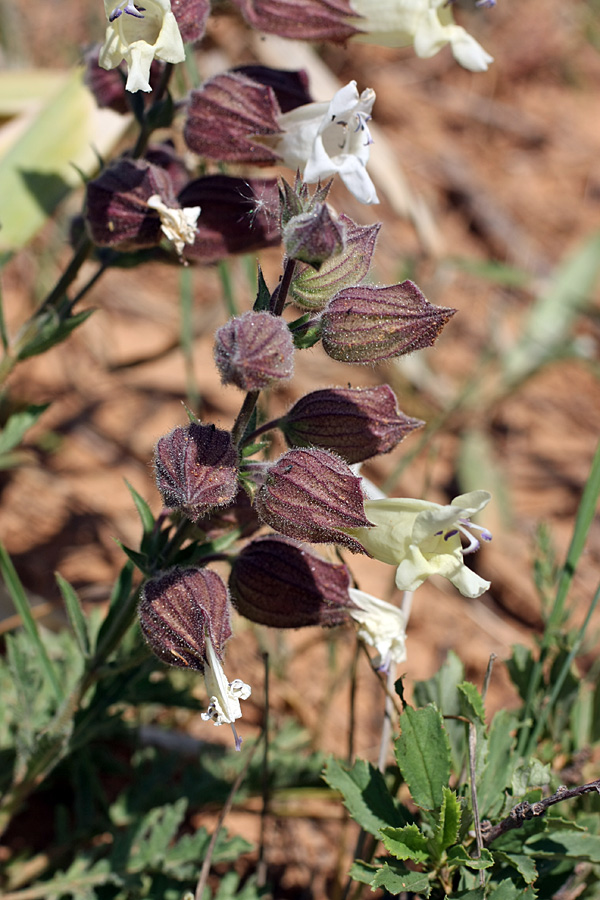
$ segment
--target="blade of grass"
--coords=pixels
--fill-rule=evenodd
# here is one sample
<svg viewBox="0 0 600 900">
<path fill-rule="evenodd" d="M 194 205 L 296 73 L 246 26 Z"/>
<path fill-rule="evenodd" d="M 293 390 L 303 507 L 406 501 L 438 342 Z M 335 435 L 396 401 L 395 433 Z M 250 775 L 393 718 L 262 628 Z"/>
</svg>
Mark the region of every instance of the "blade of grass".
<svg viewBox="0 0 600 900">
<path fill-rule="evenodd" d="M 585 485 L 578 510 L 571 542 L 561 574 L 554 603 L 544 633 L 539 657 L 532 672 L 526 701 L 522 718 L 522 722 L 533 721 L 533 705 L 540 681 L 544 664 L 558 628 L 563 620 L 566 600 L 595 513 L 600 495 L 600 444 L 599 442 L 592 464 L 589 476 Z M 518 756 L 522 756 L 531 745 L 531 734 L 537 732 L 537 725 L 533 732 L 525 728 L 521 730 L 517 751 Z"/>
<path fill-rule="evenodd" d="M 62 702 L 64 695 L 57 673 L 49 657 L 31 612 L 30 606 L 24 589 L 11 560 L 3 544 L 0 541 L 0 571 L 16 610 L 20 616 L 25 630 L 38 652 L 41 665 L 58 701 Z"/>
<path fill-rule="evenodd" d="M 231 276 L 230 263 L 228 260 L 221 260 L 218 264 L 218 272 L 222 287 L 225 306 L 229 317 L 235 317 L 238 313 L 233 289 L 233 285 Z"/>
<path fill-rule="evenodd" d="M 529 738 L 524 754 L 526 758 L 534 752 L 538 739 L 555 704 L 563 684 L 573 662 L 582 644 L 592 615 L 600 599 L 600 585 L 599 585 L 591 602 L 584 622 L 569 654 L 565 660 L 553 687 L 549 700 L 543 709 Z"/>
<path fill-rule="evenodd" d="M 78 644 L 83 656 L 87 659 L 90 654 L 90 645 L 89 636 L 86 619 L 77 594 L 70 583 L 57 572 L 55 577 L 63 598 L 71 626 Z"/>
</svg>

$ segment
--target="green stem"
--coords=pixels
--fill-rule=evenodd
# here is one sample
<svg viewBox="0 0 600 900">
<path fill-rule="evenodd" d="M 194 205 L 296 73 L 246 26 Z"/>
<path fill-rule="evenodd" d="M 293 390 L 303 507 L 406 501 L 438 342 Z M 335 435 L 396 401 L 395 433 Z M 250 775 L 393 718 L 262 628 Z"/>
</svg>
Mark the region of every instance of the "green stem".
<svg viewBox="0 0 600 900">
<path fill-rule="evenodd" d="M 256 390 L 247 393 L 232 429 L 232 440 L 235 445 L 239 445 L 259 397 L 260 391 Z"/>
<path fill-rule="evenodd" d="M 246 446 L 252 443 L 256 438 L 265 433 L 278 427 L 284 417 L 279 417 L 279 418 L 271 420 L 253 431 L 245 437 L 242 443 L 242 446 Z"/>
<path fill-rule="evenodd" d="M 296 264 L 296 259 L 287 259 L 281 281 L 273 293 L 271 300 L 271 313 L 276 316 L 281 316 L 286 302 L 289 290 L 295 270 Z"/>
</svg>

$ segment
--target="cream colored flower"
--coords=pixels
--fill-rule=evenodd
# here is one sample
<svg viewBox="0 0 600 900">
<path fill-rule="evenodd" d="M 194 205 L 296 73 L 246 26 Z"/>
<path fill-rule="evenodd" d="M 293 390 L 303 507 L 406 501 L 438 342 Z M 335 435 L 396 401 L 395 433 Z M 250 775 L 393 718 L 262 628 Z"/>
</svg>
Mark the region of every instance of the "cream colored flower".
<svg viewBox="0 0 600 900">
<path fill-rule="evenodd" d="M 299 169 L 305 182 L 314 183 L 338 174 L 348 189 L 360 202 L 371 204 L 379 202 L 374 186 L 366 170 L 372 141 L 368 127 L 376 92 L 370 89 L 364 90 L 359 96 L 355 80 L 351 81 L 337 92 L 331 102 L 305 104 L 280 116 L 278 121 L 283 134 L 273 139 L 273 147 L 291 169 Z"/>
<path fill-rule="evenodd" d="M 230 724 L 234 735 L 236 750 L 240 750 L 242 739 L 238 736 L 235 728 L 234 721 L 242 716 L 240 701 L 248 698 L 251 694 L 251 686 L 238 679 L 229 683 L 207 632 L 206 641 L 206 656 L 204 666 L 204 675 L 206 688 L 209 699 L 209 704 L 206 712 L 201 714 L 201 718 L 205 721 L 213 721 L 214 725 Z"/>
<path fill-rule="evenodd" d="M 465 596 L 476 599 L 491 585 L 465 565 L 463 556 L 479 549 L 479 541 L 470 531 L 477 530 L 485 541 L 492 540 L 489 532 L 471 523 L 470 518 L 486 506 L 492 496 L 488 492 L 480 490 L 456 497 L 450 505 L 445 506 L 422 500 L 398 498 L 365 501 L 364 506 L 367 517 L 374 527 L 346 529 L 351 536 L 356 538 L 372 556 L 384 562 L 397 566 L 396 585 L 400 590 L 413 591 L 432 575 L 440 575 L 448 579 Z M 464 549 L 461 540 L 464 536 L 468 544 Z"/>
<path fill-rule="evenodd" d="M 376 648 L 378 656 L 374 661 L 375 667 L 382 671 L 388 671 L 391 663 L 400 663 L 406 659 L 406 621 L 403 612 L 393 605 L 357 589 L 349 588 L 348 592 L 354 605 L 347 607 L 347 612 L 359 624 L 358 637 L 367 644 Z"/>
<path fill-rule="evenodd" d="M 181 255 L 186 244 L 193 245 L 196 234 L 196 223 L 201 210 L 201 207 L 172 208 L 165 205 L 159 195 L 155 194 L 148 199 L 147 205 L 158 212 L 161 220 L 161 229 L 166 237 L 174 243 L 177 253 Z"/>
<path fill-rule="evenodd" d="M 413 46 L 417 56 L 425 58 L 433 56 L 449 42 L 456 61 L 469 70 L 477 72 L 485 71 L 493 59 L 465 29 L 455 23 L 451 6 L 447 0 L 351 0 L 352 7 L 362 18 L 356 20 L 356 25 L 365 33 L 355 35 L 352 39 L 388 46 Z"/>
<path fill-rule="evenodd" d="M 100 51 L 99 64 L 102 68 L 111 69 L 119 65 L 124 58 L 128 66 L 126 89 L 131 92 L 152 90 L 149 83 L 150 67 L 154 57 L 170 64 L 184 61 L 185 51 L 178 25 L 169 0 L 145 0 L 137 8 L 132 0 L 104 0 L 106 14 L 109 22 L 104 43 Z"/>
</svg>

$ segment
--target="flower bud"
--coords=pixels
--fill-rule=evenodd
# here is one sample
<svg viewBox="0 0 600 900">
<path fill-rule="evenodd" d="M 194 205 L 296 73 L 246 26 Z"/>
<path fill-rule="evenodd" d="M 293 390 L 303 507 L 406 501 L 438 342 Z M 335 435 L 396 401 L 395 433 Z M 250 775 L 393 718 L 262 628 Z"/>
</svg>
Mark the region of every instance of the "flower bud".
<svg viewBox="0 0 600 900">
<path fill-rule="evenodd" d="M 266 479 L 256 496 L 255 507 L 260 518 L 273 529 L 287 536 L 314 543 L 340 543 L 354 552 L 364 552 L 364 548 L 355 538 L 344 533 L 343 529 L 355 527 L 349 523 L 360 522 L 363 527 L 371 525 L 365 516 L 360 478 L 354 475 L 346 463 L 334 454 L 323 450 L 310 450 L 295 449 L 285 453 L 268 468 Z"/>
<path fill-rule="evenodd" d="M 303 309 L 316 310 L 323 310 L 332 297 L 344 288 L 358 285 L 368 274 L 377 237 L 381 224 L 377 223 L 370 226 L 359 226 L 348 217 L 342 214 L 339 220 L 345 227 L 345 245 L 339 254 L 326 260 L 318 271 L 306 265 L 297 265 L 290 287 L 289 293 L 294 302 Z"/>
<path fill-rule="evenodd" d="M 292 336 L 285 321 L 266 312 L 257 312 L 249 311 L 240 316 L 232 318 L 216 332 L 214 351 L 215 361 L 224 384 L 233 384 L 246 391 L 260 390 L 273 385 L 287 381 L 292 377 L 294 365 L 294 349 Z"/>
<path fill-rule="evenodd" d="M 206 23 L 210 12 L 210 0 L 171 0 L 171 8 L 177 21 L 182 40 L 186 43 L 194 43 L 200 41 L 204 35 L 206 27 Z"/>
<path fill-rule="evenodd" d="M 333 182 L 333 178 L 323 185 L 319 183 L 312 196 L 307 185 L 297 171 L 293 187 L 282 177 L 279 182 L 280 217 L 282 226 L 286 226 L 292 218 L 303 213 L 309 213 L 325 203 Z"/>
<path fill-rule="evenodd" d="M 304 262 L 315 269 L 319 270 L 324 262 L 340 253 L 344 247 L 345 228 L 342 222 L 333 218 L 325 204 L 318 204 L 313 210 L 293 217 L 285 226 L 282 233 L 282 238 L 286 254 L 290 258 Z"/>
<path fill-rule="evenodd" d="M 200 206 L 202 211 L 197 223 L 194 244 L 186 249 L 186 257 L 204 263 L 215 262 L 231 254 L 250 252 L 278 244 L 280 240 L 277 179 L 240 178 L 223 175 L 210 175 L 193 180 L 179 193 L 179 202 L 184 207 Z"/>
<path fill-rule="evenodd" d="M 86 197 L 86 220 L 94 243 L 98 246 L 111 246 L 123 250 L 134 250 L 158 245 L 162 237 L 160 214 L 148 206 L 148 199 L 157 195 L 170 207 L 178 207 L 170 178 L 166 170 L 142 160 L 133 160 L 124 158 L 117 161 L 102 172 L 100 176 L 88 183 Z"/>
<path fill-rule="evenodd" d="M 210 638 L 219 659 L 225 643 L 231 633 L 227 587 L 216 573 L 207 569 L 184 569 L 174 568 L 159 577 L 146 582 L 142 589 L 138 612 L 142 631 L 153 652 L 163 661 L 170 665 L 204 671 L 207 653 L 206 642 Z"/>
<path fill-rule="evenodd" d="M 346 0 L 305 0 L 300 4 L 295 0 L 233 0 L 247 22 L 257 30 L 296 40 L 329 41 L 344 43 L 349 37 L 358 32 L 359 28 L 352 24 L 351 18 L 357 15 Z"/>
<path fill-rule="evenodd" d="M 238 488 L 237 477 L 237 454 L 229 433 L 212 425 L 205 426 L 193 423 L 185 427 L 177 427 L 158 441 L 155 451 L 155 463 L 157 486 L 167 507 L 179 509 L 193 522 L 197 522 L 212 508 L 228 504 L 235 496 Z"/>
<path fill-rule="evenodd" d="M 360 286 L 345 289 L 339 292 L 324 311 L 322 319 L 322 341 L 325 352 L 335 360 L 351 363 L 373 363 L 402 355 L 432 345 L 446 323 L 456 313 L 455 309 L 438 307 L 429 303 L 416 285 L 409 280 L 400 284 L 386 287 Z"/>
<path fill-rule="evenodd" d="M 281 131 L 277 120 L 280 110 L 272 87 L 260 84 L 241 74 L 233 72 L 225 72 L 209 80 L 199 89 L 191 91 L 183 138 L 192 151 L 203 157 L 224 162 L 246 162 L 254 164 L 272 164 L 280 159 L 275 151 L 254 140 L 258 135 L 277 135 Z"/>
<path fill-rule="evenodd" d="M 314 446 L 326 448 L 339 454 L 350 464 L 357 463 L 377 455 L 389 452 L 411 432 L 424 424 L 421 420 L 410 418 L 399 411 L 395 394 L 387 384 L 378 387 L 361 389 L 334 388 L 315 391 L 302 397 L 278 424 L 290 446 Z"/>
<path fill-rule="evenodd" d="M 346 566 L 327 562 L 291 540 L 282 537 L 268 536 L 250 542 L 235 560 L 229 580 L 232 601 L 238 612 L 250 620 L 270 627 L 293 628 L 318 625 L 327 627 L 341 624 L 349 619 L 346 608 L 352 605 L 348 593 L 350 581 Z"/>
</svg>

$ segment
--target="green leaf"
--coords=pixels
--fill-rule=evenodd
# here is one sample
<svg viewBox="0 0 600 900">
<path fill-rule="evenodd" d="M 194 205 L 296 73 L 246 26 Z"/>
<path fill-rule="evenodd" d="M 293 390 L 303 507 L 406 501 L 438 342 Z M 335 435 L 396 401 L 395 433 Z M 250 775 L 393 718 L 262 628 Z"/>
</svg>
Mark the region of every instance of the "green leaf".
<svg viewBox="0 0 600 900">
<path fill-rule="evenodd" d="M 555 828 L 546 833 L 533 835 L 525 841 L 524 848 L 527 853 L 536 858 L 548 858 L 561 859 L 565 857 L 581 860 L 587 860 L 595 864 L 600 864 L 600 835 L 591 833 Z"/>
<path fill-rule="evenodd" d="M 504 879 L 496 885 L 491 885 L 490 896 L 497 900 L 523 900 L 533 900 L 538 894 L 534 892 L 529 887 L 521 888 L 510 879 Z"/>
<path fill-rule="evenodd" d="M 478 779 L 477 792 L 480 816 L 484 818 L 492 818 L 500 814 L 506 803 L 506 791 L 511 787 L 513 772 L 518 761 L 514 753 L 516 739 L 514 735 L 517 725 L 517 721 L 515 715 L 507 710 L 502 710 L 494 716 L 486 743 L 487 752 L 484 765 Z"/>
<path fill-rule="evenodd" d="M 86 618 L 76 592 L 67 580 L 62 577 L 59 573 L 54 573 L 65 604 L 70 623 L 79 647 L 84 658 L 88 658 L 90 654 L 90 642 Z"/>
<path fill-rule="evenodd" d="M 127 865 L 127 872 L 143 871 L 148 868 L 156 868 L 160 866 L 166 857 L 169 846 L 183 820 L 187 807 L 187 798 L 181 798 L 174 803 L 152 809 L 148 814 L 144 816 L 140 823 L 134 826 Z M 117 872 L 119 867 L 115 865 Z"/>
<path fill-rule="evenodd" d="M 140 571 L 144 575 L 148 577 L 150 573 L 150 562 L 146 554 L 140 553 L 124 545 L 121 541 L 117 540 L 116 542 L 129 559 Z"/>
<path fill-rule="evenodd" d="M 483 888 L 477 888 L 473 890 L 464 891 L 460 891 L 452 894 L 452 900 L 485 900 L 485 893 Z"/>
<path fill-rule="evenodd" d="M 372 881 L 379 870 L 379 867 L 366 863 L 360 860 L 355 860 L 350 869 L 349 876 L 356 881 L 365 884 L 371 885 Z"/>
<path fill-rule="evenodd" d="M 431 885 L 427 874 L 410 871 L 400 864 L 394 865 L 385 863 L 378 871 L 371 884 L 372 888 L 382 887 L 392 895 L 413 893 L 426 898 L 431 894 Z"/>
<path fill-rule="evenodd" d="M 253 311 L 270 311 L 271 293 L 263 276 L 262 268 L 258 264 L 257 289 L 257 295 L 253 307 Z"/>
<path fill-rule="evenodd" d="M 296 349 L 307 349 L 313 347 L 321 339 L 322 329 L 321 320 L 309 322 L 304 326 L 292 331 L 294 345 Z"/>
<path fill-rule="evenodd" d="M 32 339 L 19 348 L 17 359 L 23 360 L 42 353 L 65 340 L 73 331 L 87 320 L 93 313 L 94 309 L 88 309 L 64 319 L 59 316 L 52 310 L 44 314 L 43 318 L 34 320 L 38 323 L 38 328 Z"/>
<path fill-rule="evenodd" d="M 3 108 L 3 116 L 12 115 L 18 125 L 17 115 L 21 114 L 24 127 L 14 129 L 15 139 L 9 147 L 3 146 L 0 164 L 0 195 L 3 207 L 0 251 L 15 250 L 25 245 L 42 226 L 66 194 L 82 183 L 77 168 L 87 173 L 95 172 L 98 166 L 96 150 L 103 156 L 109 152 L 129 125 L 128 118 L 106 109 L 99 110 L 92 95 L 83 85 L 83 67 L 67 75 L 50 70 L 20 71 L 7 71 L 0 73 L 0 104 Z"/>
<path fill-rule="evenodd" d="M 521 797 L 527 793 L 531 788 L 544 787 L 550 783 L 551 777 L 551 768 L 550 764 L 545 765 L 532 757 L 527 763 L 523 763 L 516 768 L 513 774 L 512 781 L 512 792 L 514 797 Z"/>
<path fill-rule="evenodd" d="M 120 572 L 111 594 L 109 611 L 98 633 L 94 655 L 95 659 L 104 661 L 116 646 L 127 627 L 134 621 L 137 604 L 137 592 L 132 591 L 133 569 L 131 562 L 127 562 Z"/>
<path fill-rule="evenodd" d="M 415 683 L 413 695 L 417 706 L 425 706 L 429 703 L 434 703 L 444 716 L 457 716 L 461 715 L 460 699 L 457 688 L 459 683 L 464 680 L 464 667 L 456 653 L 450 650 L 445 661 L 436 674 L 426 681 L 420 681 Z M 454 770 L 458 773 L 462 768 L 466 750 L 466 740 L 465 727 L 462 722 L 450 719 L 445 719 L 445 726 L 451 745 Z"/>
<path fill-rule="evenodd" d="M 127 480 L 126 485 L 132 497 L 141 521 L 144 535 L 152 533 L 155 524 L 155 520 L 149 505 L 133 487 Z"/>
<path fill-rule="evenodd" d="M 461 709 L 461 714 L 475 724 L 477 722 L 485 726 L 485 711 L 482 698 L 479 692 L 474 684 L 465 681 L 458 685 L 458 689 Z"/>
<path fill-rule="evenodd" d="M 439 710 L 432 705 L 417 710 L 407 707 L 400 718 L 401 733 L 395 744 L 396 759 L 401 772 L 410 789 L 413 800 L 418 807 L 431 810 L 439 808 L 444 800 L 443 787 L 448 784 L 451 765 L 449 740 Z"/>
<path fill-rule="evenodd" d="M 518 644 L 513 646 L 512 651 L 512 656 L 505 663 L 512 681 L 523 700 L 527 699 L 531 679 L 535 664 L 531 650 L 523 645 Z"/>
<path fill-rule="evenodd" d="M 415 823 L 401 828 L 381 828 L 382 841 L 385 847 L 391 855 L 400 860 L 408 859 L 416 863 L 426 862 L 429 856 L 427 839 Z"/>
<path fill-rule="evenodd" d="M 507 386 L 513 387 L 559 353 L 572 331 L 576 315 L 592 302 L 593 290 L 600 271 L 600 234 L 596 233 L 587 239 L 567 260 L 562 262 L 554 273 L 549 287 L 536 301 L 521 331 L 519 341 L 503 359 L 504 377 Z"/>
<path fill-rule="evenodd" d="M 357 823 L 365 830 L 374 836 L 378 836 L 381 829 L 390 826 L 403 826 L 409 823 L 411 818 L 407 811 L 396 802 L 390 793 L 381 772 L 365 760 L 358 759 L 352 767 L 347 767 L 331 756 L 327 761 L 322 777 L 330 787 L 337 790 L 342 794 L 346 808 Z"/>
<path fill-rule="evenodd" d="M 491 852 L 485 848 L 481 850 L 481 855 L 479 858 L 471 857 L 462 845 L 458 845 L 449 849 L 447 856 L 448 862 L 451 867 L 463 866 L 473 870 L 482 870 L 493 866 L 494 860 Z"/>
<path fill-rule="evenodd" d="M 434 851 L 435 860 L 439 860 L 446 849 L 452 846 L 456 843 L 458 836 L 461 817 L 461 808 L 459 800 L 456 794 L 448 788 L 444 786 L 443 791 L 443 801 L 440 809 L 439 820 L 435 827 L 432 842 L 432 848 Z"/>
<path fill-rule="evenodd" d="M 44 404 L 40 405 L 30 405 L 25 409 L 10 416 L 8 420 L 0 433 L 0 454 L 5 454 L 21 443 L 22 439 L 31 426 L 33 425 L 48 408 L 50 404 Z"/>
<path fill-rule="evenodd" d="M 537 866 L 531 856 L 524 854 L 506 852 L 502 850 L 493 850 L 492 854 L 496 862 L 502 863 L 515 869 L 527 884 L 534 884 L 538 876 Z"/>
<path fill-rule="evenodd" d="M 30 606 L 25 591 L 4 545 L 0 542 L 0 571 L 9 594 L 13 601 L 16 611 L 20 615 L 24 628 L 37 650 L 41 665 L 58 701 L 62 701 L 64 694 L 57 672 L 47 652 L 45 645 L 42 640 L 35 621 L 31 613 Z"/>
</svg>

